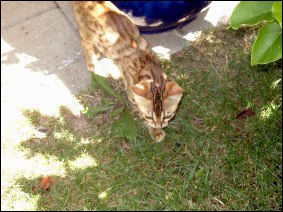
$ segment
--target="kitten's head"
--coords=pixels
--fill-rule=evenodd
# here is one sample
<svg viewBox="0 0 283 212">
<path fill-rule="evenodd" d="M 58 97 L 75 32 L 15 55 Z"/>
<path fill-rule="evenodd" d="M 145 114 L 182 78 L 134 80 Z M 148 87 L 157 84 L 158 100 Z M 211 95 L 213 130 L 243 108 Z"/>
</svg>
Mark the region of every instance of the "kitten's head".
<svg viewBox="0 0 283 212">
<path fill-rule="evenodd" d="M 148 126 L 155 128 L 162 128 L 167 126 L 170 119 L 172 119 L 175 114 L 175 112 L 182 97 L 184 91 L 178 84 L 172 81 L 165 81 L 165 83 L 161 84 L 156 83 L 151 80 L 143 80 L 132 87 L 134 100 L 139 112 L 139 116 L 145 121 Z"/>
</svg>

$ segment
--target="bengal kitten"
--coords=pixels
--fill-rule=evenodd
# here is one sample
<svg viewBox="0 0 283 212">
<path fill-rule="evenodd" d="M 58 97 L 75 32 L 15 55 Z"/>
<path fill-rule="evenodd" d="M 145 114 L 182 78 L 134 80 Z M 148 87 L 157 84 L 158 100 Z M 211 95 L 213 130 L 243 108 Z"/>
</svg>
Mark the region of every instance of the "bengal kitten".
<svg viewBox="0 0 283 212">
<path fill-rule="evenodd" d="M 123 77 L 129 100 L 132 104 L 133 108 L 149 129 L 150 134 L 158 143 L 165 138 L 165 132 L 161 129 L 167 126 L 169 121 L 174 115 L 183 94 L 183 89 L 176 83 L 167 79 L 166 75 L 161 70 L 159 61 L 148 42 L 141 36 L 138 29 L 134 23 L 130 20 L 128 16 L 118 9 L 114 4 L 109 1 L 74 1 L 73 6 L 74 12 L 79 26 L 81 39 L 86 59 L 88 70 L 93 71 L 99 64 L 98 58 L 102 55 L 113 60 L 119 68 Z"/>
</svg>

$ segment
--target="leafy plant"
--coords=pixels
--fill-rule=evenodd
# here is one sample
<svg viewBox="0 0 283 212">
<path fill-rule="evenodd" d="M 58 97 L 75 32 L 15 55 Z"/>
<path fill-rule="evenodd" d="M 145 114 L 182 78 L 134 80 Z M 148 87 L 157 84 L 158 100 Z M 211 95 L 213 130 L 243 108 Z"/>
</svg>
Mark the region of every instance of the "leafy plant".
<svg viewBox="0 0 283 212">
<path fill-rule="evenodd" d="M 97 87 L 101 89 L 106 93 L 109 95 L 110 95 L 116 98 L 121 102 L 124 103 L 124 102 L 121 96 L 117 95 L 112 88 L 108 83 L 106 79 L 105 78 L 93 73 L 92 74 L 92 84 Z"/>
<path fill-rule="evenodd" d="M 118 136 L 122 137 L 126 137 L 130 140 L 136 141 L 136 132 L 137 130 L 136 123 L 132 116 L 127 108 L 124 108 L 124 109 L 121 114 L 120 119 L 116 124 L 115 127 L 115 134 L 116 132 Z"/>
<path fill-rule="evenodd" d="M 99 113 L 105 112 L 111 109 L 113 107 L 107 106 L 96 106 L 94 107 L 86 107 L 86 109 L 82 111 L 82 115 L 83 114 L 87 116 L 93 116 Z"/>
<path fill-rule="evenodd" d="M 255 25 L 265 20 L 265 25 L 261 28 L 259 32 L 256 40 L 252 47 L 251 58 L 251 65 L 262 64 L 266 64 L 277 60 L 282 58 L 282 1 L 241 1 L 234 10 L 231 17 L 231 27 L 234 29 L 238 29 L 242 25 Z"/>
<path fill-rule="evenodd" d="M 120 119 L 114 125 L 114 132 L 120 137 L 125 137 L 130 140 L 136 140 L 136 133 L 137 129 L 135 121 L 131 115 L 129 110 L 126 106 L 126 104 L 124 100 L 120 95 L 116 94 L 105 78 L 100 76 L 93 73 L 92 74 L 92 84 L 97 87 L 104 91 L 107 94 L 117 99 L 121 104 L 121 106 L 115 109 L 111 112 L 110 113 L 110 117 L 120 114 Z M 110 111 L 113 107 L 114 106 L 108 104 L 103 106 L 89 107 L 82 111 L 83 114 L 89 116 L 93 116 L 99 113 Z"/>
</svg>

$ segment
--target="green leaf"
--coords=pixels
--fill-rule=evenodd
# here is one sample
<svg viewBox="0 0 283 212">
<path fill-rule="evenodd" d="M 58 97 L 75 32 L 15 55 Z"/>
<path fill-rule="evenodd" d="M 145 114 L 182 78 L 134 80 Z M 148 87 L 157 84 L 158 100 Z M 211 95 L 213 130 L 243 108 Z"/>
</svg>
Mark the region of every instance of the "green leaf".
<svg viewBox="0 0 283 212">
<path fill-rule="evenodd" d="M 98 75 L 94 73 L 92 73 L 92 80 L 93 78 L 92 83 L 93 85 L 98 87 L 103 90 L 103 91 L 109 95 L 110 95 L 116 98 L 121 102 L 124 102 L 120 96 L 116 94 L 115 93 L 111 86 L 110 86 L 105 78 Z"/>
<path fill-rule="evenodd" d="M 241 24 L 251 25 L 255 25 L 264 20 L 268 21 L 272 21 L 274 19 L 272 15 L 271 8 L 272 10 L 273 1 L 241 1 L 236 7 L 233 12 L 231 16 L 231 25 L 233 29 L 238 29 Z"/>
<path fill-rule="evenodd" d="M 115 124 L 114 129 L 116 133 L 117 133 L 119 137 L 125 137 L 130 140 L 134 141 L 136 140 L 136 136 L 137 132 L 136 122 L 131 115 L 128 109 L 126 109 L 121 113 L 121 117 L 119 121 Z"/>
<path fill-rule="evenodd" d="M 111 107 L 95 106 L 97 107 L 86 107 L 86 109 L 82 111 L 82 114 L 89 116 L 93 116 L 99 113 L 104 112 L 111 109 Z"/>
<path fill-rule="evenodd" d="M 197 172 L 197 176 L 200 177 L 202 177 L 203 176 L 204 168 L 200 168 Z"/>
<path fill-rule="evenodd" d="M 282 27 L 282 1 L 275 1 L 272 8 L 272 14 L 275 19 L 279 22 L 281 29 Z"/>
<path fill-rule="evenodd" d="M 257 38 L 254 44 L 253 44 L 251 56 L 251 65 L 261 64 L 265 64 L 279 59 L 282 58 L 282 30 L 278 22 L 275 21 L 271 23 L 268 23 L 260 30 Z"/>
</svg>

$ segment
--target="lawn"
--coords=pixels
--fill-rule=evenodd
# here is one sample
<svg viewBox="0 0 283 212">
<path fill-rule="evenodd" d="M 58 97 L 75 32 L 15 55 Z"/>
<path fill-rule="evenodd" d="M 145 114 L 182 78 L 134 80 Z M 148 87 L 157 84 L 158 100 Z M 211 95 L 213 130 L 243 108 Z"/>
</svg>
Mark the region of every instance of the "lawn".
<svg viewBox="0 0 283 212">
<path fill-rule="evenodd" d="M 1 172 L 8 183 L 5 187 L 1 187 L 1 206 L 7 210 L 23 209 L 28 210 L 282 210 L 282 60 L 265 65 L 250 66 L 250 49 L 259 28 L 246 27 L 236 31 L 231 29 L 219 28 L 204 32 L 199 39 L 177 54 L 170 60 L 162 61 L 163 68 L 170 79 L 174 79 L 185 91 L 182 101 L 176 115 L 166 129 L 166 139 L 159 143 L 154 142 L 149 136 L 146 128 L 137 120 L 136 140 L 130 140 L 117 133 L 117 124 L 120 118 L 119 101 L 91 85 L 77 96 L 84 108 L 103 108 L 92 113 L 84 113 L 79 117 L 73 115 L 67 107 L 61 107 L 61 114 L 58 118 L 43 115 L 36 111 L 23 110 L 32 127 L 40 127 L 41 134 L 26 139 L 9 147 L 7 143 L 1 150 L 15 155 L 21 162 L 21 170 L 17 173 Z M 51 176 L 53 184 L 47 191 L 40 188 L 40 178 Z M 122 82 L 109 79 L 111 85 L 116 93 L 124 97 Z M 245 110 L 250 112 L 240 114 Z"/>
</svg>

